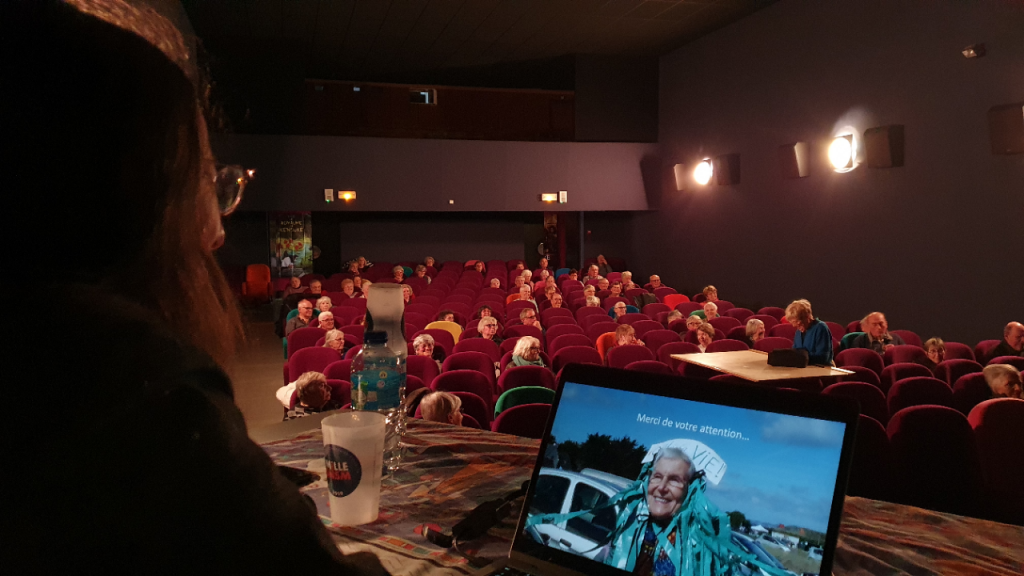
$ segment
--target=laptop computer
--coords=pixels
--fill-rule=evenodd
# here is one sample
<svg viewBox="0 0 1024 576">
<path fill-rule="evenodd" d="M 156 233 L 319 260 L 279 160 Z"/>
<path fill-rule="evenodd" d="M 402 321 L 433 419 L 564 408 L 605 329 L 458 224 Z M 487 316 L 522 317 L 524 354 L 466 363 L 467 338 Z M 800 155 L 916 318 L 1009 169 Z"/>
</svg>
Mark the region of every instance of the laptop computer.
<svg viewBox="0 0 1024 576">
<path fill-rule="evenodd" d="M 569 365 L 563 371 L 509 556 L 484 568 L 474 574 L 595 575 L 756 575 L 831 574 L 858 414 L 856 401 L 752 385 L 730 384 L 584 365 Z"/>
</svg>

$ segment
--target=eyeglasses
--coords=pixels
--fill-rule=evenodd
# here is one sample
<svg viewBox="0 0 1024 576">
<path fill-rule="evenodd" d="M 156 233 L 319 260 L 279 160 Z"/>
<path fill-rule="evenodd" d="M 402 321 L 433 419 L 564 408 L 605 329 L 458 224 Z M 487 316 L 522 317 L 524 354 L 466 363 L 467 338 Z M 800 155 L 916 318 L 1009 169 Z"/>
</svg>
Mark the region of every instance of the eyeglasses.
<svg viewBox="0 0 1024 576">
<path fill-rule="evenodd" d="M 223 217 L 233 213 L 240 203 L 246 186 L 255 176 L 255 169 L 245 169 L 238 165 L 218 165 L 215 181 L 218 206 Z"/>
<path fill-rule="evenodd" d="M 531 315 L 529 316 L 525 316 L 524 319 L 533 319 L 537 317 L 535 315 Z"/>
<path fill-rule="evenodd" d="M 540 351 L 540 348 L 535 346 L 533 347 L 528 348 L 528 351 Z"/>
</svg>

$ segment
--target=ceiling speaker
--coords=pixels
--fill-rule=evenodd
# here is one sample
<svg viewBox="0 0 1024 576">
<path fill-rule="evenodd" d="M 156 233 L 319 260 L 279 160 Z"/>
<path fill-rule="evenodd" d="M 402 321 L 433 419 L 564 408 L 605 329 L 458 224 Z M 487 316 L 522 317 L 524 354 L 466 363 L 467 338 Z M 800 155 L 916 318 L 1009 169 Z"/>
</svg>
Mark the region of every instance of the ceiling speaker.
<svg viewBox="0 0 1024 576">
<path fill-rule="evenodd" d="M 784 178 L 793 179 L 806 177 L 810 174 L 809 157 L 809 144 L 805 142 L 798 142 L 779 146 L 779 161 L 782 174 Z"/>
<path fill-rule="evenodd" d="M 1001 155 L 1008 154 L 1019 154 L 1024 153 L 1024 103 L 1016 103 L 1007 105 L 995 106 L 988 111 L 988 116 L 992 153 Z"/>
<path fill-rule="evenodd" d="M 865 161 L 868 167 L 877 168 L 902 167 L 904 163 L 904 125 L 891 125 L 866 129 L 864 135 Z"/>
<path fill-rule="evenodd" d="M 727 154 L 721 156 L 715 157 L 713 161 L 714 175 L 717 185 L 738 185 L 740 182 L 740 154 Z"/>
</svg>

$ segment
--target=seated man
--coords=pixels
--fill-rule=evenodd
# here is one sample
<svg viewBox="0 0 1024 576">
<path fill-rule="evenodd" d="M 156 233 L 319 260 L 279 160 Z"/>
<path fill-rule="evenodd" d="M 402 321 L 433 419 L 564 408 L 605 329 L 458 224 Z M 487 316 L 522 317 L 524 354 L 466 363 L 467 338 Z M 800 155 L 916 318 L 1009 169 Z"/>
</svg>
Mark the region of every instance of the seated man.
<svg viewBox="0 0 1024 576">
<path fill-rule="evenodd" d="M 597 255 L 597 262 L 599 274 L 605 276 L 614 271 L 610 265 L 604 255 Z"/>
<path fill-rule="evenodd" d="M 501 282 L 500 278 L 492 277 L 489 282 L 489 287 L 491 288 L 500 289 L 501 287 Z"/>
<path fill-rule="evenodd" d="M 1001 356 L 1024 356 L 1024 325 L 1019 322 L 1010 322 L 1004 327 L 1003 340 L 990 352 L 990 358 L 995 358 Z"/>
<path fill-rule="evenodd" d="M 446 309 L 440 311 L 435 321 L 440 321 L 455 322 L 455 313 L 451 310 Z"/>
<path fill-rule="evenodd" d="M 322 295 L 322 283 L 319 279 L 315 279 L 310 282 L 309 289 L 310 294 L 314 297 L 314 300 L 318 298 Z"/>
<path fill-rule="evenodd" d="M 536 302 L 533 297 L 532 288 L 527 283 L 520 288 L 519 293 L 519 297 L 517 300 L 530 302 L 534 304 L 534 307 L 536 307 Z"/>
<path fill-rule="evenodd" d="M 461 400 L 458 396 L 445 392 L 438 391 L 426 395 L 421 401 L 419 405 L 423 420 L 451 424 L 455 426 L 461 426 L 463 418 L 461 411 Z"/>
<path fill-rule="evenodd" d="M 510 288 L 509 293 L 512 294 L 518 294 L 520 289 L 525 285 L 526 278 L 521 275 L 514 277 L 514 285 Z"/>
<path fill-rule="evenodd" d="M 615 281 L 609 285 L 610 297 L 623 297 L 623 284 L 619 281 Z"/>
<path fill-rule="evenodd" d="M 605 278 L 598 279 L 597 286 L 598 290 L 601 291 L 609 290 L 610 285 L 609 281 Z"/>
<path fill-rule="evenodd" d="M 543 328 L 538 318 L 536 310 L 525 308 L 520 313 L 520 319 L 523 326 L 533 326 L 543 331 Z"/>
<path fill-rule="evenodd" d="M 681 320 L 683 317 L 683 313 L 677 310 L 671 310 L 667 315 L 665 321 L 666 326 L 677 320 Z"/>
<path fill-rule="evenodd" d="M 983 374 L 988 385 L 992 392 L 993 398 L 1001 398 L 1005 397 L 1022 399 L 1022 382 L 1020 372 L 1013 366 L 1005 364 L 995 364 L 987 366 L 983 369 Z"/>
<path fill-rule="evenodd" d="M 282 299 L 286 298 L 293 294 L 301 294 L 306 292 L 306 288 L 301 286 L 301 279 L 296 276 L 291 277 L 289 286 L 282 292 Z"/>
<path fill-rule="evenodd" d="M 611 315 L 614 320 L 616 320 L 627 313 L 627 305 L 623 302 L 617 302 L 611 310 Z"/>
<path fill-rule="evenodd" d="M 905 343 L 899 335 L 893 335 L 888 332 L 888 325 L 884 314 L 880 312 L 871 312 L 861 322 L 861 328 L 864 334 L 854 338 L 850 344 L 850 348 L 867 348 L 881 354 L 897 345 L 904 345 Z"/>
<path fill-rule="evenodd" d="M 333 314 L 330 310 L 322 311 L 311 323 L 318 327 L 328 331 L 332 330 L 336 328 L 335 318 Z"/>
<path fill-rule="evenodd" d="M 355 288 L 355 284 L 353 279 L 345 279 L 341 281 L 341 288 L 342 292 L 350 298 L 355 298 L 359 296 L 356 292 Z"/>
<path fill-rule="evenodd" d="M 554 292 L 549 298 L 550 308 L 562 308 L 563 302 L 563 298 L 561 294 Z"/>
<path fill-rule="evenodd" d="M 332 402 L 331 397 L 331 389 L 324 374 L 317 372 L 305 372 L 296 381 L 279 389 L 276 396 L 288 410 L 283 420 L 290 420 L 307 416 L 307 415 L 324 411 L 335 410 L 342 408 L 336 401 Z M 289 406 L 293 391 L 296 395 L 294 406 Z"/>
<path fill-rule="evenodd" d="M 297 308 L 299 310 L 297 315 L 287 322 L 285 329 L 285 337 L 297 329 L 310 326 L 313 314 L 313 305 L 311 301 L 307 300 L 301 300 Z"/>
<path fill-rule="evenodd" d="M 632 326 L 624 324 L 617 327 L 615 331 L 615 346 L 637 345 L 644 346 L 644 342 L 636 338 L 635 331 Z"/>
<path fill-rule="evenodd" d="M 599 267 L 596 265 L 591 265 L 588 269 L 587 276 L 585 280 L 597 280 L 602 278 L 599 272 Z"/>
<path fill-rule="evenodd" d="M 660 276 L 656 275 L 649 276 L 649 282 L 652 290 L 662 287 Z"/>
</svg>

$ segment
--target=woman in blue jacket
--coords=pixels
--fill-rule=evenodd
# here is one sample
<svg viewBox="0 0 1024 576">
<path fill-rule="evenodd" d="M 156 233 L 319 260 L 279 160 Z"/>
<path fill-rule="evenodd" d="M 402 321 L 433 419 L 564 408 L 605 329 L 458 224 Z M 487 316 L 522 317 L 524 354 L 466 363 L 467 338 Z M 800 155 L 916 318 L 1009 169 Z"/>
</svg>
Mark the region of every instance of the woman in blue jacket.
<svg viewBox="0 0 1024 576">
<path fill-rule="evenodd" d="M 817 365 L 831 365 L 833 358 L 832 336 L 826 323 L 813 317 L 810 302 L 805 299 L 801 299 L 793 302 L 786 308 L 785 319 L 797 330 L 794 337 L 794 348 L 806 350 L 809 356 L 809 363 Z"/>
</svg>

